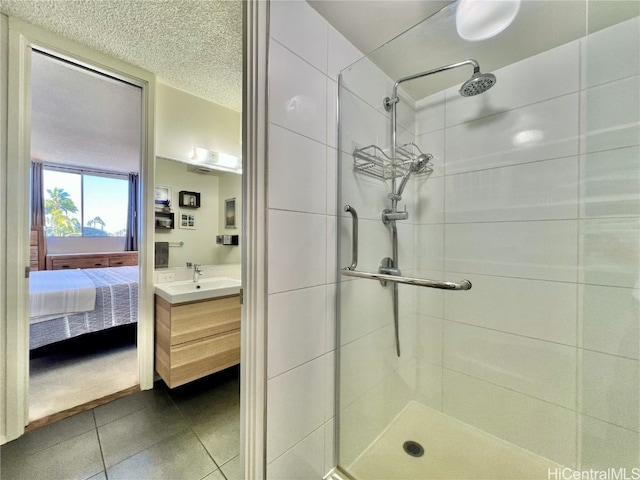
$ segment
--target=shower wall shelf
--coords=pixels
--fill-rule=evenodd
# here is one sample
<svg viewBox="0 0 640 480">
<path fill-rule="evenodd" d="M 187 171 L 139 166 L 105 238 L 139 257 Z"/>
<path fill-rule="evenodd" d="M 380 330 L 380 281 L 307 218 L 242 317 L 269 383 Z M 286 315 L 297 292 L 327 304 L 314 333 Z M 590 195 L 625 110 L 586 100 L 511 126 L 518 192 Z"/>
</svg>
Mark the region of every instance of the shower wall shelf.
<svg viewBox="0 0 640 480">
<path fill-rule="evenodd" d="M 413 143 L 409 143 L 404 145 L 396 147 L 396 154 L 395 159 L 386 154 L 384 150 L 375 145 L 371 145 L 355 150 L 353 154 L 354 160 L 354 171 L 372 177 L 385 181 L 404 176 L 409 172 L 412 165 L 417 158 L 423 154 L 417 145 Z M 430 163 L 416 175 L 430 175 L 433 171 L 433 165 Z"/>
</svg>

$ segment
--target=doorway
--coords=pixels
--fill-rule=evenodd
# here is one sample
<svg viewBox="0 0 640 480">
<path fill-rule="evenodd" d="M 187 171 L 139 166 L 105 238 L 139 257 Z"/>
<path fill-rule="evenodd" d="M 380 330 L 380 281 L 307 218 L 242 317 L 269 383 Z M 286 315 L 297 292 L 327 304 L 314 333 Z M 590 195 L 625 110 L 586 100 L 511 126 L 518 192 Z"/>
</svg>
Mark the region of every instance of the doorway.
<svg viewBox="0 0 640 480">
<path fill-rule="evenodd" d="M 94 322 L 87 319 L 86 313 L 95 309 L 84 305 L 81 309 L 63 313 L 84 315 L 85 319 L 66 321 L 62 338 L 54 336 L 52 342 L 30 344 L 38 335 L 31 335 L 30 312 L 35 305 L 29 299 L 29 268 L 35 263 L 39 271 L 65 271 L 69 274 L 84 273 L 91 265 L 95 271 L 111 271 L 113 266 L 128 267 L 130 281 L 122 287 L 103 282 L 111 290 L 106 296 L 103 288 L 93 288 L 88 301 L 93 307 L 108 301 L 115 305 L 116 290 L 127 289 L 131 302 L 129 317 L 118 336 L 130 337 L 133 389 L 150 389 L 153 383 L 153 335 L 152 306 L 147 294 L 152 276 L 152 251 L 144 244 L 154 233 L 146 224 L 153 211 L 153 192 L 144 186 L 152 182 L 154 173 L 153 148 L 155 77 L 148 72 L 78 44 L 9 17 L 8 98 L 9 125 L 7 147 L 7 221 L 13 228 L 7 231 L 7 295 L 6 354 L 7 364 L 4 441 L 19 437 L 25 430 L 37 427 L 29 413 L 29 363 L 32 350 L 60 342 L 65 354 L 76 347 L 58 340 L 77 339 L 80 352 L 93 342 L 103 346 L 111 342 L 95 334 Z M 75 178 L 80 195 L 74 199 L 75 207 L 62 212 L 66 223 L 74 229 L 64 233 L 47 231 L 46 199 L 53 200 L 46 190 L 59 194 L 63 184 L 42 188 L 42 219 L 40 225 L 40 237 L 49 250 L 31 245 L 31 238 L 38 242 L 38 232 L 31 233 L 32 219 L 32 160 L 40 160 L 43 181 L 53 174 Z M 101 93 L 86 84 L 98 80 L 113 89 L 128 88 L 137 91 L 135 100 L 113 101 L 107 106 L 116 112 L 122 103 L 131 103 L 137 110 L 135 122 L 118 121 L 109 128 L 105 118 L 94 113 L 94 125 L 85 116 L 106 101 Z M 109 213 L 96 211 L 92 205 L 111 205 L 124 194 L 116 194 L 112 187 L 117 182 L 122 182 L 128 199 L 132 175 L 137 173 L 139 190 L 124 210 L 135 204 L 134 221 L 123 225 L 108 219 Z M 79 82 L 82 93 L 47 91 L 42 95 L 52 102 L 46 109 L 38 111 L 37 75 L 39 61 L 55 67 L 64 80 L 58 80 L 65 89 Z M 132 169 L 118 164 L 112 157 L 123 158 L 125 150 L 117 136 L 128 133 L 137 140 Z M 77 128 L 40 134 L 40 127 L 53 119 Z M 92 406 L 86 399 L 75 398 L 75 409 L 54 414 L 53 421 Z M 110 129 L 118 135 L 109 140 L 101 138 L 90 148 L 92 130 L 102 132 Z M 138 247 L 126 247 L 122 229 L 136 234 Z M 110 197 L 106 200 L 98 195 L 100 183 L 109 185 Z M 101 322 L 121 329 L 119 314 Z M 46 327 L 47 316 L 59 313 L 43 311 L 41 320 Z M 86 109 L 73 110 L 83 97 Z M 76 281 L 92 284 L 93 280 L 76 276 Z M 56 376 L 55 384 L 63 384 L 68 381 Z M 84 76 L 71 79 L 66 77 L 79 72 Z M 54 215 L 56 209 L 49 208 L 49 216 Z M 93 375 L 102 368 L 92 367 Z M 49 144 L 49 154 L 42 146 Z M 110 147 L 115 153 L 105 153 Z M 134 283 L 141 294 L 137 296 Z"/>
<path fill-rule="evenodd" d="M 142 151 L 142 88 L 96 70 L 32 48 L 31 57 L 30 147 L 31 171 L 31 227 L 30 248 L 35 247 L 31 259 L 29 322 L 29 421 L 33 422 L 138 386 L 135 322 L 138 318 L 138 182 Z"/>
</svg>

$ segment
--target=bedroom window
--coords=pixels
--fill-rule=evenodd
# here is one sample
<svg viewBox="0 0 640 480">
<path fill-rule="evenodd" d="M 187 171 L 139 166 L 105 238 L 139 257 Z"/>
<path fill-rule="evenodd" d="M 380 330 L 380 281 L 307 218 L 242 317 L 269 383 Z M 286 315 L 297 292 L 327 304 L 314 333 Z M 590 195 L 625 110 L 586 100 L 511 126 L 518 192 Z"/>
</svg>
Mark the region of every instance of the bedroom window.
<svg viewBox="0 0 640 480">
<path fill-rule="evenodd" d="M 128 206 L 128 183 L 126 175 L 50 166 L 45 166 L 43 170 L 43 188 L 45 215 L 45 234 L 50 237 L 124 237 L 126 233 Z"/>
</svg>

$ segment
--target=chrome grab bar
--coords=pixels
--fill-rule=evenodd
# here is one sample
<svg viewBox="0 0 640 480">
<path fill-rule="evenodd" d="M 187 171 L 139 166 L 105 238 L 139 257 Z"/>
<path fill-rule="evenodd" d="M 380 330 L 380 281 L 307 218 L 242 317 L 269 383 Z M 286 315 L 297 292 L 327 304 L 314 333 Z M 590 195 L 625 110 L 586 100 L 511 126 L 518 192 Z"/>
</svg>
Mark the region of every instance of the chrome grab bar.
<svg viewBox="0 0 640 480">
<path fill-rule="evenodd" d="M 407 284 L 418 286 L 449 290 L 470 290 L 472 286 L 471 281 L 464 279 L 460 283 L 440 281 L 425 279 L 377 273 L 355 271 L 351 270 L 347 267 L 341 271 L 341 275 L 384 281 L 389 281 L 394 283 Z"/>
<path fill-rule="evenodd" d="M 399 283 L 432 288 L 451 290 L 469 290 L 472 286 L 471 282 L 465 279 L 459 283 L 438 281 L 425 279 L 401 276 L 398 269 L 381 267 L 381 273 L 375 273 L 356 271 L 358 259 L 358 214 L 354 207 L 345 204 L 344 211 L 352 214 L 352 223 L 353 227 L 352 238 L 352 262 L 350 266 L 346 267 L 341 270 L 342 275 L 384 281 L 389 281 L 393 283 Z M 398 274 L 393 273 L 398 272 Z"/>
<path fill-rule="evenodd" d="M 352 271 L 356 269 L 358 260 L 358 218 L 357 211 L 353 207 L 349 205 L 345 205 L 344 211 L 351 213 L 352 217 L 352 261 L 351 266 L 345 267 L 345 271 L 346 270 Z"/>
</svg>

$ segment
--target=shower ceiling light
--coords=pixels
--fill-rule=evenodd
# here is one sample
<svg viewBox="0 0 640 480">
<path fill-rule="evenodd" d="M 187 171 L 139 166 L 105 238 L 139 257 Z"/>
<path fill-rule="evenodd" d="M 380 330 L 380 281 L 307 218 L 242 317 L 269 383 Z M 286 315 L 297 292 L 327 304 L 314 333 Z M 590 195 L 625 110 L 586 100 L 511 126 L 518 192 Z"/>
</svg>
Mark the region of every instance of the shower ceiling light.
<svg viewBox="0 0 640 480">
<path fill-rule="evenodd" d="M 514 20 L 519 10 L 520 4 L 520 0 L 459 0 L 456 12 L 456 27 L 458 34 L 462 39 L 470 41 L 478 41 L 487 39 L 498 34 L 508 27 Z"/>
</svg>

